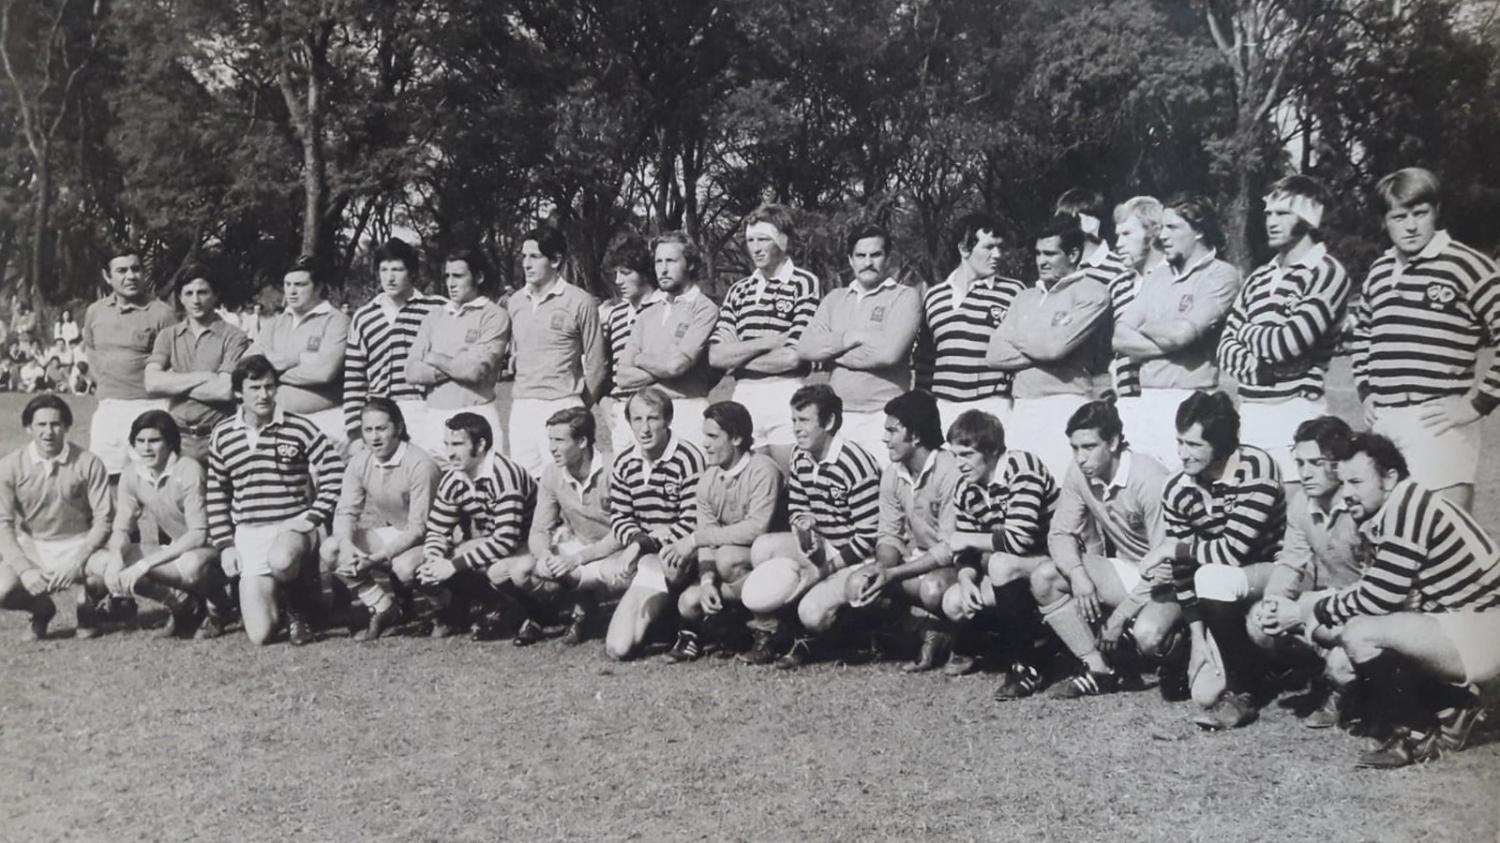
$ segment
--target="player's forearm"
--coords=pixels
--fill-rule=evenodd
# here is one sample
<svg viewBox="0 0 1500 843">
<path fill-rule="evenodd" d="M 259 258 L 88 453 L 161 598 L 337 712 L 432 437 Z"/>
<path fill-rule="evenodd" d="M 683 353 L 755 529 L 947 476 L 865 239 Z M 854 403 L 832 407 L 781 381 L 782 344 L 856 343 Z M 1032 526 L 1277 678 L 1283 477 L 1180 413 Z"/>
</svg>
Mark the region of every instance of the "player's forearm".
<svg viewBox="0 0 1500 843">
<path fill-rule="evenodd" d="M 1054 534 L 1048 536 L 1047 546 L 1049 555 L 1056 568 L 1065 575 L 1069 575 L 1083 565 L 1083 561 L 1080 551 L 1078 537 L 1072 534 Z"/>
<path fill-rule="evenodd" d="M 657 379 L 665 379 L 679 377 L 691 368 L 693 358 L 680 351 L 670 351 L 661 356 L 650 353 L 643 353 L 637 356 L 635 363 L 637 367 Z"/>
<path fill-rule="evenodd" d="M 797 368 L 801 363 L 794 348 L 787 346 L 780 346 L 756 357 L 744 365 L 748 371 L 764 374 L 783 374 Z"/>
<path fill-rule="evenodd" d="M 144 374 L 144 382 L 147 393 L 154 397 L 175 397 L 188 394 L 208 381 L 213 377 L 212 373 L 202 372 L 180 372 L 147 368 Z"/>
<path fill-rule="evenodd" d="M 212 403 L 219 403 L 231 401 L 233 397 L 231 377 L 229 373 L 218 373 L 189 392 L 189 397 L 201 401 Z"/>
<path fill-rule="evenodd" d="M 997 336 L 991 339 L 986 350 L 985 359 L 986 365 L 992 368 L 1007 371 L 1014 371 L 1030 367 L 1031 361 L 1012 341 Z"/>
</svg>

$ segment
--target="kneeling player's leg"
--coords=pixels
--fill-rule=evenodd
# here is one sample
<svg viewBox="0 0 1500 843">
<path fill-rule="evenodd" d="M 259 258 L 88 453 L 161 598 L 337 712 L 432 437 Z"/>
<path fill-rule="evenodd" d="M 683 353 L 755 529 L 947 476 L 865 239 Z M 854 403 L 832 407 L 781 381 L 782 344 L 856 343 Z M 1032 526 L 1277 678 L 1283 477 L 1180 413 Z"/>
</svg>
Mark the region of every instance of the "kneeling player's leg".
<svg viewBox="0 0 1500 843">
<path fill-rule="evenodd" d="M 1448 624 L 1440 615 L 1400 612 L 1386 615 L 1356 617 L 1345 623 L 1338 640 L 1348 655 L 1358 679 L 1362 699 L 1374 702 L 1369 711 L 1379 722 L 1370 725 L 1375 733 L 1402 726 L 1423 735 L 1435 728 L 1440 712 L 1445 716 L 1454 709 L 1474 707 L 1477 703 L 1467 689 L 1453 684 L 1489 679 L 1479 671 L 1500 670 L 1494 654 L 1493 637 L 1500 629 L 1500 624 Z M 1470 640 L 1474 632 L 1487 633 L 1488 640 Z M 1458 736 L 1452 749 L 1461 748 L 1468 736 Z M 1456 613 L 1483 620 L 1483 614 Z"/>
<path fill-rule="evenodd" d="M 611 619 L 606 635 L 606 654 L 617 660 L 625 660 L 637 654 L 644 643 L 651 624 L 671 605 L 669 589 L 659 557 L 653 554 L 641 557 L 636 575 L 622 597 Z"/>
<path fill-rule="evenodd" d="M 1249 607 L 1262 596 L 1272 566 L 1267 562 L 1241 567 L 1214 564 L 1201 566 L 1194 574 L 1193 582 L 1203 620 L 1219 651 L 1223 664 L 1226 690 L 1234 695 L 1257 690 L 1265 671 L 1265 661 L 1260 650 L 1251 639 L 1245 622 Z"/>
<path fill-rule="evenodd" d="M 247 635 L 253 644 L 262 645 L 269 643 L 280 620 L 276 597 L 276 582 L 270 574 L 251 574 L 245 571 L 240 578 L 239 597 L 241 618 Z"/>
<path fill-rule="evenodd" d="M 741 600 L 756 615 L 771 615 L 794 603 L 818 580 L 818 573 L 801 549 L 794 534 L 786 533 L 774 533 L 760 536 L 750 549 L 752 572 L 741 588 Z"/>
<path fill-rule="evenodd" d="M 1073 596 L 1069 578 L 1049 559 L 1037 565 L 1030 578 L 1030 587 L 1043 619 L 1074 656 L 1080 660 L 1094 673 L 1108 673 L 1109 666 L 1098 648 L 1092 625 L 1098 618 L 1087 618 Z"/>
<path fill-rule="evenodd" d="M 310 623 L 318 613 L 320 605 L 319 569 L 317 563 L 318 537 L 316 531 L 301 532 L 288 529 L 278 531 L 271 544 L 267 559 L 270 574 L 284 594 L 289 614 L 293 619 Z"/>
<path fill-rule="evenodd" d="M 804 629 L 815 636 L 826 633 L 833 625 L 841 609 L 848 605 L 847 590 L 849 580 L 861 572 L 870 569 L 872 562 L 841 569 L 810 586 L 797 605 L 798 617 Z"/>
</svg>

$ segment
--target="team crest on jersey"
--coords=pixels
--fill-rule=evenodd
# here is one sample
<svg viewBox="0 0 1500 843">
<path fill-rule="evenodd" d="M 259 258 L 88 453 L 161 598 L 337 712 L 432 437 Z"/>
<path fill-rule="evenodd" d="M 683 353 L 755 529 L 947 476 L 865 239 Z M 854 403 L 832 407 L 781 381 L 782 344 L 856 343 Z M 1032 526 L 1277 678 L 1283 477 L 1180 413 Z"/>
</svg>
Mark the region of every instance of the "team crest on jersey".
<svg viewBox="0 0 1500 843">
<path fill-rule="evenodd" d="M 680 482 L 675 480 L 668 480 L 663 483 L 662 489 L 665 495 L 669 498 L 675 498 L 679 495 L 680 489 Z"/>
<path fill-rule="evenodd" d="M 781 315 L 784 315 L 792 310 L 793 302 L 789 297 L 776 297 L 774 304 L 776 312 Z"/>
<path fill-rule="evenodd" d="M 1184 295 L 1180 298 L 1177 309 L 1181 313 L 1186 313 L 1192 308 L 1194 300 L 1193 294 L 1189 293 Z"/>
<path fill-rule="evenodd" d="M 997 305 L 990 307 L 989 312 L 990 320 L 997 325 L 1002 322 L 1004 315 L 1004 309 Z"/>
<path fill-rule="evenodd" d="M 552 314 L 550 321 L 550 328 L 553 330 L 562 330 L 565 325 L 565 315 L 559 312 Z"/>
<path fill-rule="evenodd" d="M 1070 324 L 1072 320 L 1072 314 L 1066 311 L 1059 311 L 1054 313 L 1051 319 L 1051 325 L 1054 327 Z"/>
<path fill-rule="evenodd" d="M 1452 309 L 1457 299 L 1457 292 L 1450 286 L 1440 283 L 1433 283 L 1426 288 L 1425 299 L 1428 305 L 1433 308 L 1446 311 Z"/>
<path fill-rule="evenodd" d="M 276 446 L 276 452 L 278 460 L 285 462 L 290 462 L 295 460 L 299 457 L 300 449 L 296 444 L 290 443 L 281 443 Z"/>
<path fill-rule="evenodd" d="M 871 315 L 871 322 L 883 322 L 886 314 L 886 309 L 883 305 L 874 309 Z"/>
<path fill-rule="evenodd" d="M 689 323 L 680 323 L 675 330 L 675 338 L 680 339 L 684 337 L 690 326 Z"/>
<path fill-rule="evenodd" d="M 465 344 L 474 344 L 478 342 L 480 334 L 479 329 L 472 329 L 465 332 Z"/>
<path fill-rule="evenodd" d="M 321 337 L 318 336 L 308 337 L 306 344 L 306 350 L 310 352 L 316 352 L 320 349 L 321 341 Z"/>
<path fill-rule="evenodd" d="M 841 505 L 846 504 L 849 496 L 849 490 L 847 486 L 841 482 L 837 481 L 831 481 L 828 487 L 828 494 L 831 501 L 837 505 Z"/>
</svg>

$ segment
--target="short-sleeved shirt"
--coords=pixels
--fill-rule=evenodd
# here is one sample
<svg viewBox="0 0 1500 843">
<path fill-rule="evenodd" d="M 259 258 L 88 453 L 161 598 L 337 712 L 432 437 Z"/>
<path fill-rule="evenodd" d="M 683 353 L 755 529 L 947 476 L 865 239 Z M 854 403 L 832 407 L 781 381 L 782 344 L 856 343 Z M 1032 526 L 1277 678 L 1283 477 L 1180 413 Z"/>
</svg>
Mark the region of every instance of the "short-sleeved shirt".
<svg viewBox="0 0 1500 843">
<path fill-rule="evenodd" d="M 28 444 L 0 460 L 0 529 L 15 535 L 21 532 L 42 540 L 67 538 L 87 533 L 97 525 L 109 526 L 113 509 L 107 470 L 98 457 L 70 442 L 56 458 L 43 458 L 33 444 Z"/>
<path fill-rule="evenodd" d="M 128 533 L 139 526 L 143 544 L 167 544 L 180 538 L 190 530 L 198 530 L 206 546 L 208 538 L 208 527 L 206 509 L 206 474 L 202 465 L 190 457 L 172 455 L 160 473 L 154 474 L 143 466 L 122 473 L 118 489 L 114 531 Z M 148 535 L 148 523 L 158 535 Z"/>
<path fill-rule="evenodd" d="M 347 341 L 350 317 L 324 300 L 300 316 L 288 310 L 278 314 L 263 325 L 250 353 L 262 353 L 268 356 L 337 353 L 340 361 L 332 377 L 323 383 L 300 385 L 287 383 L 284 373 L 277 392 L 277 404 L 294 413 L 311 414 L 340 406 L 342 398 L 342 357 Z"/>
<path fill-rule="evenodd" d="M 952 518 L 956 489 L 963 479 L 956 461 L 950 452 L 940 449 L 931 452 L 915 478 L 903 463 L 889 463 L 883 468 L 880 486 L 880 509 L 877 545 L 890 545 L 905 553 L 927 550 L 937 545 L 942 537 L 941 526 L 946 517 Z"/>
<path fill-rule="evenodd" d="M 669 378 L 659 378 L 655 385 L 674 398 L 701 398 L 706 396 L 718 381 L 717 373 L 708 366 L 707 346 L 718 316 L 718 307 L 695 286 L 675 299 L 662 295 L 643 308 L 633 327 L 621 363 L 626 366 L 634 365 L 640 353 L 656 357 L 681 354 L 693 361 L 681 375 Z"/>
<path fill-rule="evenodd" d="M 1140 381 L 1143 388 L 1210 389 L 1217 387 L 1219 376 L 1216 355 L 1218 341 L 1223 325 L 1239 291 L 1241 279 L 1239 270 L 1210 253 L 1179 274 L 1167 261 L 1158 265 L 1141 280 L 1134 302 L 1127 308 L 1122 323 L 1134 326 L 1182 318 L 1193 324 L 1195 335 L 1191 342 L 1161 357 L 1140 362 Z"/>
<path fill-rule="evenodd" d="M 758 269 L 750 276 L 735 283 L 727 293 L 719 310 L 719 319 L 711 342 L 735 341 L 743 342 L 777 334 L 786 334 L 786 347 L 795 347 L 803 331 L 816 312 L 821 294 L 820 282 L 814 274 L 794 266 L 789 257 L 768 277 Z M 761 379 L 769 377 L 803 377 L 809 368 L 804 364 L 784 373 L 771 375 L 741 369 L 734 372 L 738 379 Z"/>
<path fill-rule="evenodd" d="M 148 363 L 176 373 L 202 372 L 230 373 L 249 347 L 249 339 L 237 328 L 218 317 L 199 332 L 190 321 L 185 320 L 158 334 Z M 170 411 L 179 425 L 191 428 L 209 428 L 233 412 L 233 401 L 209 403 L 184 395 L 171 398 Z"/>
<path fill-rule="evenodd" d="M 1114 475 L 1106 482 L 1085 477 L 1076 465 L 1070 468 L 1065 478 L 1050 529 L 1049 540 L 1065 536 L 1078 541 L 1080 549 L 1090 549 L 1109 557 L 1138 562 L 1152 549 L 1165 543 L 1167 535 L 1162 510 L 1162 495 L 1169 473 L 1161 464 L 1148 455 L 1126 450 L 1121 452 Z M 1099 543 L 1097 549 L 1089 546 L 1094 539 Z"/>
<path fill-rule="evenodd" d="M 531 534 L 547 536 L 559 526 L 565 526 L 576 540 L 589 544 L 597 543 L 610 535 L 609 501 L 612 457 L 608 452 L 595 450 L 583 480 L 576 479 L 564 468 L 551 461 L 543 468 L 537 491 L 537 505 L 531 528 Z"/>
<path fill-rule="evenodd" d="M 603 384 L 607 365 L 597 301 L 585 291 L 558 277 L 547 290 L 535 295 L 528 285 L 511 294 L 506 305 L 511 321 L 515 367 L 514 399 L 554 400 L 585 395 L 589 384 Z"/>
<path fill-rule="evenodd" d="M 364 447 L 353 449 L 343 478 L 334 518 L 351 520 L 358 529 L 374 529 L 390 527 L 420 535 L 425 525 L 442 471 L 427 453 L 414 444 L 403 442 L 388 461 L 380 461 L 371 449 Z"/>
<path fill-rule="evenodd" d="M 454 360 L 474 364 L 480 377 L 472 382 L 444 379 L 433 387 L 425 399 L 435 408 L 454 409 L 492 403 L 495 397 L 495 388 L 511 329 L 510 315 L 484 295 L 459 305 L 450 301 L 428 313 L 411 347 L 411 358 L 407 362 L 407 372 L 411 372 L 413 363 L 422 360 L 429 350 L 451 356 Z"/>
<path fill-rule="evenodd" d="M 92 304 L 86 311 L 81 338 L 90 363 L 90 370 L 97 384 L 97 394 L 102 399 L 142 400 L 150 397 L 145 388 L 144 368 L 155 346 L 157 336 L 178 321 L 173 308 L 162 301 L 152 298 L 140 304 L 125 302 L 114 294 Z"/>
</svg>

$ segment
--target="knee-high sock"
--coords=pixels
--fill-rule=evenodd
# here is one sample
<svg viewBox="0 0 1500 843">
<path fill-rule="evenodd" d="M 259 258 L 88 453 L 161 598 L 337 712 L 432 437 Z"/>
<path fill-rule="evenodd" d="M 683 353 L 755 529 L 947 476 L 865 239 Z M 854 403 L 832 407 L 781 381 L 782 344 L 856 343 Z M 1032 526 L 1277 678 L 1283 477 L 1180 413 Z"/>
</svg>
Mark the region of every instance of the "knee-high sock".
<svg viewBox="0 0 1500 843">
<path fill-rule="evenodd" d="M 1070 595 L 1065 595 L 1062 599 L 1041 608 L 1042 620 L 1048 625 L 1074 656 L 1081 660 L 1086 659 L 1097 652 L 1097 638 L 1090 626 L 1082 617 L 1075 599 Z"/>
<path fill-rule="evenodd" d="M 998 618 L 1009 651 L 1013 660 L 1029 661 L 1035 653 L 1037 641 L 1043 633 L 1035 600 L 1031 592 L 1028 580 L 1021 578 L 993 589 Z"/>
<path fill-rule="evenodd" d="M 1251 640 L 1246 625 L 1246 607 L 1240 603 L 1200 598 L 1198 604 L 1204 623 L 1212 634 L 1224 663 L 1226 690 L 1232 693 L 1252 692 L 1263 677 L 1264 667 L 1262 652 Z"/>
<path fill-rule="evenodd" d="M 1434 712 L 1422 704 L 1410 669 L 1399 655 L 1390 651 L 1382 651 L 1376 658 L 1363 662 L 1355 662 L 1356 684 L 1369 712 L 1382 722 L 1377 725 L 1377 735 L 1383 727 L 1404 727 L 1420 733 L 1426 733 L 1434 727 Z"/>
<path fill-rule="evenodd" d="M 186 601 L 187 595 L 184 591 L 143 577 L 135 584 L 135 593 L 160 604 L 174 612 L 180 609 Z"/>
<path fill-rule="evenodd" d="M 336 575 L 341 583 L 353 593 L 360 603 L 375 612 L 383 611 L 394 604 L 394 597 L 388 584 L 390 578 L 382 572 L 366 571 L 353 576 Z"/>
</svg>

